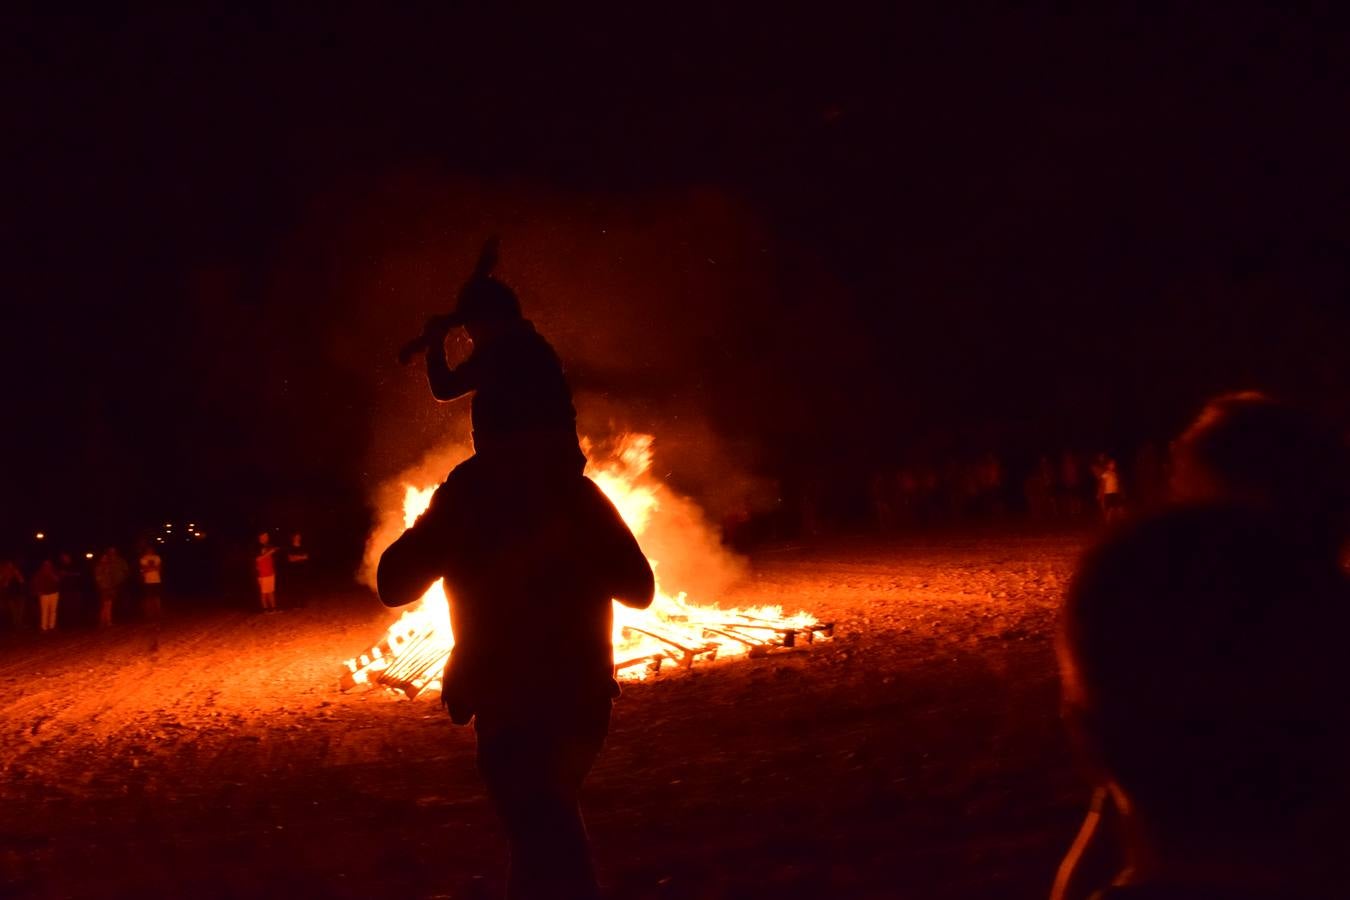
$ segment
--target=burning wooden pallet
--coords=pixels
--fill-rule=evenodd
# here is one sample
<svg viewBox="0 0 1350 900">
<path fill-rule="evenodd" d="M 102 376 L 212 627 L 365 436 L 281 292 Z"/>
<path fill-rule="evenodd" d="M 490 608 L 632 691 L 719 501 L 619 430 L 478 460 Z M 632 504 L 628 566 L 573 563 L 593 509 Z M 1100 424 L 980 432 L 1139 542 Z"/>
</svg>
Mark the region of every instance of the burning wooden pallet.
<svg viewBox="0 0 1350 900">
<path fill-rule="evenodd" d="M 669 648 L 657 653 L 646 653 L 616 660 L 615 671 L 620 674 L 639 666 L 645 666 L 645 675 L 659 675 L 665 663 L 672 662 L 679 668 L 690 669 L 700 660 L 711 662 L 717 659 L 727 639 L 744 647 L 746 657 L 755 658 L 813 643 L 816 638 L 828 639 L 834 636 L 834 623 L 816 623 L 804 626 L 786 627 L 774 624 L 742 621 L 702 626 L 703 635 L 714 640 L 690 645 L 669 635 L 631 626 L 625 628 L 661 642 Z"/>
<path fill-rule="evenodd" d="M 629 625 L 621 629 L 625 638 L 641 637 L 660 646 L 654 653 L 648 648 L 635 655 L 620 655 L 615 664 L 616 676 L 622 679 L 642 679 L 659 675 L 668 662 L 680 669 L 691 669 L 697 661 L 713 662 L 731 643 L 739 651 L 732 655 L 758 658 L 812 644 L 816 640 L 833 638 L 834 622 L 788 625 L 749 616 L 739 616 L 733 621 L 698 626 L 703 640 L 690 640 L 687 634 Z M 440 692 L 443 671 L 449 656 L 446 637 L 433 627 L 407 629 L 387 636 L 363 655 L 347 661 L 339 685 L 344 692 L 362 684 L 377 684 L 401 691 L 413 700 L 425 693 Z"/>
<path fill-rule="evenodd" d="M 445 636 L 432 626 L 421 631 L 411 630 L 394 635 L 388 635 L 366 653 L 345 662 L 345 670 L 340 679 L 340 690 L 347 691 L 361 684 L 378 684 L 402 691 L 412 700 L 426 692 L 439 692 L 444 669 L 449 657 L 449 650 Z"/>
</svg>

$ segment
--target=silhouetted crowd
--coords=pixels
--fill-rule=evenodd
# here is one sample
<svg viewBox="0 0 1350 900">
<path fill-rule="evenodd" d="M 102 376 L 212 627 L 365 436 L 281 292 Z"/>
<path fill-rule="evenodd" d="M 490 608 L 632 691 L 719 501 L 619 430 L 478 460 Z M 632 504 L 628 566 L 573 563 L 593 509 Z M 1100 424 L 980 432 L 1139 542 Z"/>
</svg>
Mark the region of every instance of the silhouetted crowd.
<svg viewBox="0 0 1350 900">
<path fill-rule="evenodd" d="M 111 626 L 115 617 L 122 620 L 158 621 L 162 610 L 161 600 L 163 560 L 150 541 L 142 541 L 130 562 L 115 546 L 108 546 L 99 554 L 87 553 L 82 556 L 68 552 L 38 553 L 28 568 L 15 556 L 0 558 L 0 604 L 3 608 L 5 628 L 12 633 L 34 629 L 46 633 L 77 623 L 96 622 L 99 627 Z"/>
<path fill-rule="evenodd" d="M 165 538 L 147 537 L 137 542 L 133 552 L 124 555 L 120 548 L 109 544 L 99 553 L 50 552 L 44 534 L 37 549 L 29 554 L 0 556 L 0 631 L 44 633 L 81 626 L 109 627 L 115 623 L 156 622 L 162 617 L 167 574 L 165 560 L 159 549 Z M 313 594 L 309 549 L 300 532 L 294 532 L 283 548 L 272 544 L 269 533 L 260 533 L 254 561 L 259 606 L 265 613 L 278 610 L 277 579 L 281 578 L 284 607 L 306 607 Z M 187 567 L 203 569 L 202 560 L 178 559 Z M 219 588 L 220 578 L 209 577 L 210 586 Z M 230 561 L 243 574 L 243 561 Z M 180 572 L 185 583 L 189 573 Z"/>
<path fill-rule="evenodd" d="M 758 543 L 870 531 L 885 534 L 995 525 L 1014 527 L 1065 528 L 1120 521 L 1127 514 L 1151 510 L 1168 501 L 1175 473 L 1178 440 L 1168 443 L 1146 440 L 1124 452 L 1070 448 L 1036 454 L 1002 454 L 991 450 L 978 454 L 916 454 L 903 463 L 874 466 L 861 477 L 854 470 L 815 471 L 776 483 L 777 503 L 735 504 L 722 518 L 722 531 L 728 543 L 748 549 Z"/>
<path fill-rule="evenodd" d="M 883 533 L 900 529 L 947 523 L 993 521 L 1016 517 L 1039 523 L 1082 521 L 1090 517 L 1115 522 L 1128 504 L 1149 507 L 1162 496 L 1168 477 L 1166 461 L 1152 442 L 1139 446 L 1128 472 L 1109 452 L 1087 454 L 1071 449 L 1039 455 L 1031 464 L 1012 472 L 1001 456 L 991 451 L 972 458 L 956 458 L 873 470 L 867 484 L 867 500 L 874 527 Z M 807 532 L 819 531 L 819 523 L 808 520 Z"/>
</svg>

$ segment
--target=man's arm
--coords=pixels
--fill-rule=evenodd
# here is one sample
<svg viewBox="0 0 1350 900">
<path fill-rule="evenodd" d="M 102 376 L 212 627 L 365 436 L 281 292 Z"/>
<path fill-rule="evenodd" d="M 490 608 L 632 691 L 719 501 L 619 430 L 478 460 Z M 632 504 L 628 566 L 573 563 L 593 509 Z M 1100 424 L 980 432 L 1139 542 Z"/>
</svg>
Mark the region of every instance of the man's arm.
<svg viewBox="0 0 1350 900">
<path fill-rule="evenodd" d="M 445 350 L 445 334 L 441 333 L 436 339 L 430 341 L 426 353 L 426 366 L 428 382 L 433 395 L 438 401 L 451 401 L 478 388 L 479 365 L 475 356 L 471 354 L 461 365 L 452 368 L 447 361 Z"/>
<path fill-rule="evenodd" d="M 598 486 L 586 479 L 590 491 L 596 527 L 596 546 L 600 570 L 598 574 L 610 597 L 632 608 L 646 609 L 654 599 L 655 581 L 651 566 L 632 533 L 613 504 Z"/>
<path fill-rule="evenodd" d="M 390 607 L 402 606 L 416 601 L 445 573 L 461 541 L 455 524 L 454 503 L 450 502 L 443 485 L 434 495 L 428 509 L 392 544 L 382 553 L 377 567 L 376 580 L 377 592 L 383 604 Z"/>
<path fill-rule="evenodd" d="M 387 607 L 397 607 L 409 604 L 420 598 L 441 575 L 427 551 L 425 536 L 415 531 L 415 527 L 408 530 L 383 552 L 378 563 L 376 579 L 377 591 L 381 602 Z"/>
</svg>

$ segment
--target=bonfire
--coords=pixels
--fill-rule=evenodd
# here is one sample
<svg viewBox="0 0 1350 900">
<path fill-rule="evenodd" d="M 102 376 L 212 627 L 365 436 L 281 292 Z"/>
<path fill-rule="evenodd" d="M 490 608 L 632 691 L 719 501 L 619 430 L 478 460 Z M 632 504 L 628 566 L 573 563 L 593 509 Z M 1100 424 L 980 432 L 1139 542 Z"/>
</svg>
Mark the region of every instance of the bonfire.
<svg viewBox="0 0 1350 900">
<path fill-rule="evenodd" d="M 670 591 L 662 582 L 658 559 L 649 559 L 657 576 L 656 596 L 649 609 L 637 610 L 615 603 L 613 637 L 616 677 L 622 680 L 641 680 L 657 676 L 667 665 L 688 669 L 696 663 L 755 656 L 801 648 L 817 639 L 833 637 L 833 627 L 804 612 L 785 615 L 779 606 L 727 608 L 693 602 L 684 591 Z M 379 642 L 362 655 L 346 661 L 341 680 L 344 691 L 363 684 L 381 684 L 404 692 L 410 697 L 431 696 L 440 692 L 442 672 L 455 642 L 449 619 L 449 601 L 442 581 L 438 581 L 390 627 Z M 642 545 L 644 536 L 675 498 L 651 473 L 653 436 L 630 433 L 616 442 L 614 451 L 588 463 L 586 474 L 605 492 Z M 403 527 L 410 527 L 427 507 L 437 486 L 403 485 Z"/>
</svg>

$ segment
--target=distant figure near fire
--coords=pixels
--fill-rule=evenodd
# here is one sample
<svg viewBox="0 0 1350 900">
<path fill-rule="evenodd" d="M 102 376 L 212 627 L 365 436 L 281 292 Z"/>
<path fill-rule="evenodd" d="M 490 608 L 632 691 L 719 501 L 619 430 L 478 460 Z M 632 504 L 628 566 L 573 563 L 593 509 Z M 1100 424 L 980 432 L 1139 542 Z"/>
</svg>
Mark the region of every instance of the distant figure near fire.
<svg viewBox="0 0 1350 900">
<path fill-rule="evenodd" d="M 99 628 L 111 626 L 114 605 L 130 574 L 128 565 L 114 546 L 108 546 L 100 557 L 95 569 L 95 581 L 99 597 Z"/>
<path fill-rule="evenodd" d="M 147 621 L 158 621 L 162 612 L 162 558 L 157 554 L 152 545 L 146 542 L 139 560 L 141 583 L 142 616 Z"/>
<path fill-rule="evenodd" d="M 259 533 L 257 552 L 255 558 L 255 566 L 259 589 L 261 611 L 265 613 L 276 611 L 276 565 L 275 556 L 278 549 L 270 543 L 270 534 L 265 531 Z"/>
<path fill-rule="evenodd" d="M 56 629 L 57 612 L 60 590 L 60 579 L 58 570 L 50 558 L 44 558 L 39 567 L 30 580 L 31 591 L 39 598 L 40 622 L 40 631 L 47 632 Z"/>
</svg>

